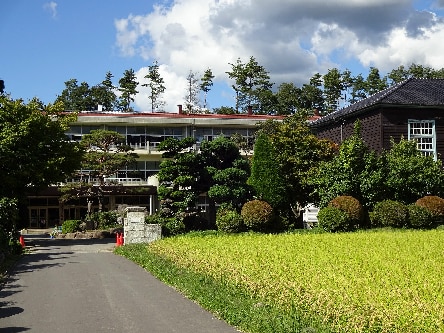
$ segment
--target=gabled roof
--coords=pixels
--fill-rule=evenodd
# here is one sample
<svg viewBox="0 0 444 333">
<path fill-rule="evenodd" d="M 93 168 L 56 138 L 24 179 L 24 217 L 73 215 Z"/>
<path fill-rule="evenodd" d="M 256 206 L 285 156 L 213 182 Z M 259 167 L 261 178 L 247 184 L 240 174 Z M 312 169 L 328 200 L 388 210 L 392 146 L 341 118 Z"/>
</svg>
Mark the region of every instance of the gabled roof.
<svg viewBox="0 0 444 333">
<path fill-rule="evenodd" d="M 329 114 L 309 124 L 315 127 L 336 120 L 363 113 L 368 110 L 381 105 L 390 106 L 388 105 L 397 106 L 403 105 L 406 106 L 439 106 L 444 107 L 444 79 L 423 79 L 411 78 L 392 86 L 373 95 L 357 102 L 349 106 Z"/>
</svg>

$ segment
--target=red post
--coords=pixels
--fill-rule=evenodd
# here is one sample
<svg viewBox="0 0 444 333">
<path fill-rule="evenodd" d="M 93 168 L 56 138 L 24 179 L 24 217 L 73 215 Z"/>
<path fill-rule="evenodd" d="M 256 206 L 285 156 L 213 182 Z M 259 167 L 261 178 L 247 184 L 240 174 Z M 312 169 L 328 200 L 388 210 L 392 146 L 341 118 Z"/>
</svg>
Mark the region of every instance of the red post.
<svg viewBox="0 0 444 333">
<path fill-rule="evenodd" d="M 22 247 L 25 248 L 25 243 L 23 235 L 20 235 L 20 236 L 19 240 Z"/>
<path fill-rule="evenodd" d="M 117 247 L 121 245 L 120 242 L 120 237 L 119 233 L 116 233 L 116 245 Z"/>
<path fill-rule="evenodd" d="M 119 241 L 120 245 L 124 245 L 124 240 L 123 233 L 121 233 L 120 236 L 120 240 Z"/>
</svg>

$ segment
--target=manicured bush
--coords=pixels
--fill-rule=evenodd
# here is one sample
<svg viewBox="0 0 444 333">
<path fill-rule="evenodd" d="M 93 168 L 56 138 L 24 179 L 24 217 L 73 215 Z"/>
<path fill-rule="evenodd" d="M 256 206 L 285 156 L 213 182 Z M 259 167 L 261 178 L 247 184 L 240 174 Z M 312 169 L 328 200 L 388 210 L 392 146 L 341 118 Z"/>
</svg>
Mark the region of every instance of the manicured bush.
<svg viewBox="0 0 444 333">
<path fill-rule="evenodd" d="M 242 207 L 241 216 L 247 228 L 253 231 L 266 231 L 270 227 L 273 220 L 273 210 L 270 204 L 265 201 L 261 200 L 253 200 L 245 203 Z"/>
<path fill-rule="evenodd" d="M 331 206 L 327 206 L 319 210 L 318 215 L 318 226 L 324 230 L 329 232 L 333 232 L 348 231 L 352 230 L 354 224 L 348 213 L 336 207 Z"/>
<path fill-rule="evenodd" d="M 118 226 L 118 221 L 119 213 L 116 211 L 109 211 L 107 212 L 97 212 L 93 214 L 91 218 L 94 222 L 94 226 L 95 225 L 97 229 L 103 230 L 113 228 L 117 226 Z"/>
<path fill-rule="evenodd" d="M 371 222 L 372 227 L 392 227 L 397 228 L 408 227 L 409 223 L 409 219 L 408 218 L 409 214 L 408 209 L 406 205 L 400 202 L 392 200 L 385 200 L 375 204 L 373 212 L 370 216 Z"/>
<path fill-rule="evenodd" d="M 229 206 L 221 206 L 218 210 L 216 216 L 216 225 L 218 230 L 221 231 L 231 233 L 236 233 L 240 232 L 245 228 L 244 223 L 242 217 L 233 207 Z"/>
<path fill-rule="evenodd" d="M 444 217 L 444 199 L 438 196 L 424 196 L 416 201 L 415 205 L 420 206 L 426 208 L 432 215 L 433 219 L 437 222 L 442 222 L 442 221 Z"/>
<path fill-rule="evenodd" d="M 65 220 L 62 225 L 62 232 L 63 234 L 76 232 L 79 231 L 80 231 L 80 227 L 81 221 L 79 220 Z"/>
<path fill-rule="evenodd" d="M 424 229 L 432 227 L 434 223 L 434 219 L 432 215 L 425 207 L 419 206 L 415 204 L 411 204 L 407 206 L 409 214 L 409 226 L 413 228 L 422 229 Z"/>
<path fill-rule="evenodd" d="M 362 206 L 360 202 L 355 198 L 351 196 L 338 196 L 329 202 L 328 206 L 335 207 L 347 213 L 350 218 L 355 225 L 355 227 L 359 227 L 363 223 L 364 219 L 364 211 Z"/>
</svg>

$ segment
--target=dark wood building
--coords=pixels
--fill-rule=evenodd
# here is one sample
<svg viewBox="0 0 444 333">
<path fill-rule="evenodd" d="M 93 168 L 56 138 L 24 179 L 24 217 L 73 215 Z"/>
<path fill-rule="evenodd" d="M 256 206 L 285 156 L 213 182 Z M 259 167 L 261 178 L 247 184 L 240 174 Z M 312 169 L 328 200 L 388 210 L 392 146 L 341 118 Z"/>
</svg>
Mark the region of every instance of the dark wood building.
<svg viewBox="0 0 444 333">
<path fill-rule="evenodd" d="M 345 139 L 352 135 L 355 123 L 358 118 L 361 122 L 362 128 L 361 133 L 363 139 L 369 148 L 378 152 L 391 147 L 390 141 L 392 137 L 397 142 L 403 137 L 409 140 L 413 139 L 417 141 L 419 149 L 427 155 L 432 155 L 436 159 L 444 160 L 444 79 L 418 79 L 412 78 L 388 88 L 358 102 L 316 120 L 309 124 L 318 137 L 329 139 L 339 144 Z"/>
</svg>

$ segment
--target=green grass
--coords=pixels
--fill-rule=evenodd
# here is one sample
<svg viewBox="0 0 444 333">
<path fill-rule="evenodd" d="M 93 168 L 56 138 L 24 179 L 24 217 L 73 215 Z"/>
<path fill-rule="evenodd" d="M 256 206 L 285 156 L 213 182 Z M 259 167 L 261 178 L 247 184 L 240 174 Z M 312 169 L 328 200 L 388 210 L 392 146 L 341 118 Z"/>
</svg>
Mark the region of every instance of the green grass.
<svg viewBox="0 0 444 333">
<path fill-rule="evenodd" d="M 331 234 L 317 234 L 303 233 L 272 235 L 254 234 L 226 235 L 213 233 L 193 234 L 163 239 L 149 245 L 125 246 L 118 249 L 118 253 L 127 256 L 208 309 L 246 332 L 444 332 L 444 282 L 442 276 L 444 269 L 444 230 L 418 231 L 394 231 L 382 230 L 377 232 L 366 232 Z"/>
</svg>

